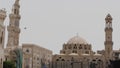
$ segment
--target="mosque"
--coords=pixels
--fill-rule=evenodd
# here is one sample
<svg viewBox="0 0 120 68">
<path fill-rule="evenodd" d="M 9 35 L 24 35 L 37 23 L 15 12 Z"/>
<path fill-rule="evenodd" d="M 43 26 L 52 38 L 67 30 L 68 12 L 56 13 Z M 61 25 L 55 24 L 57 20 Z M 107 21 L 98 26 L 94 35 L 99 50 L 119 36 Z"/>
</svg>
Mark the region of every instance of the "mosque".
<svg viewBox="0 0 120 68">
<path fill-rule="evenodd" d="M 77 35 L 68 40 L 68 42 L 64 44 L 62 50 L 60 50 L 60 54 L 57 54 L 53 55 L 51 50 L 44 48 L 34 44 L 30 44 L 28 43 L 21 46 L 19 46 L 19 35 L 21 31 L 19 25 L 21 17 L 19 13 L 20 13 L 19 8 L 20 10 L 19 0 L 16 0 L 13 6 L 11 14 L 9 14 L 9 17 L 10 21 L 8 26 L 6 27 L 5 28 L 4 21 L 7 16 L 6 13 L 7 12 L 3 9 L 1 9 L 0 12 L 0 68 L 3 68 L 3 62 L 6 61 L 11 61 L 15 62 L 16 68 L 79 68 L 110 68 L 110 60 L 116 60 L 120 59 L 120 50 L 113 50 L 112 31 L 113 33 L 112 22 L 112 17 L 109 13 L 105 18 L 105 40 L 104 44 L 105 48 L 102 50 L 97 51 L 97 53 L 92 50 L 92 45 L 89 43 L 84 39 Z M 5 30 L 7 27 L 8 35 L 8 36 L 6 48 L 4 48 L 5 44 Z"/>
<path fill-rule="evenodd" d="M 79 68 L 77 67 L 82 68 L 110 68 L 110 60 L 118 60 L 120 57 L 119 58 L 120 54 L 120 50 L 113 50 L 112 31 L 113 33 L 112 22 L 112 18 L 110 14 L 108 14 L 105 19 L 105 41 L 104 43 L 105 49 L 97 51 L 97 53 L 95 53 L 92 49 L 92 45 L 90 44 L 84 39 L 78 36 L 76 36 L 70 39 L 70 41 L 69 39 L 67 43 L 63 44 L 63 47 L 61 51 L 60 49 L 60 54 L 53 55 L 52 60 L 53 60 L 52 63 L 52 68 Z"/>
</svg>

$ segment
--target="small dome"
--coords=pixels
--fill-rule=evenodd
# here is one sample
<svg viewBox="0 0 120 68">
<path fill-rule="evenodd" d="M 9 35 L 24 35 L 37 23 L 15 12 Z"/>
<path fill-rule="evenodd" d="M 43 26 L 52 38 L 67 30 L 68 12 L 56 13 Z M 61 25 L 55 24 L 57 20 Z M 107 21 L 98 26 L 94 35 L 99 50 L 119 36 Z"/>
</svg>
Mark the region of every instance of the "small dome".
<svg viewBox="0 0 120 68">
<path fill-rule="evenodd" d="M 70 44 L 87 44 L 87 41 L 82 38 L 78 36 L 74 36 L 74 37 L 70 39 L 67 43 Z"/>
</svg>

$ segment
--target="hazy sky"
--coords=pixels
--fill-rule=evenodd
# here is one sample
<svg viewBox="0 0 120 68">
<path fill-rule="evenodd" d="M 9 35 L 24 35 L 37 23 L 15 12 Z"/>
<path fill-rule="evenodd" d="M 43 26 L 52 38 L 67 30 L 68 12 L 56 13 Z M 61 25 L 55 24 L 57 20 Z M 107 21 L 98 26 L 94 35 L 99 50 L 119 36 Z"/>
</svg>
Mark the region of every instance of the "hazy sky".
<svg viewBox="0 0 120 68">
<path fill-rule="evenodd" d="M 59 53 L 59 49 L 60 51 L 62 49 L 62 45 L 68 41 L 71 38 L 77 35 L 75 34 L 79 32 L 79 36 L 83 38 L 90 44 L 92 44 L 93 50 L 98 50 L 104 49 L 104 34 L 105 20 L 104 20 L 107 14 L 110 13 L 113 18 L 113 35 L 114 49 L 119 49 L 120 47 L 120 5 L 120 0 L 20 0 L 20 12 L 21 16 L 20 25 L 21 30 L 20 39 L 20 45 L 22 45 L 22 43 L 29 43 L 36 44 L 42 46 L 51 50 L 53 50 L 54 53 Z M 11 11 L 12 6 L 14 2 L 14 0 L 0 0 L 0 8 L 6 8 L 7 14 L 8 16 Z M 9 16 L 6 17 L 5 24 L 7 25 L 9 22 Z M 27 28 L 25 31 L 24 27 L 28 27 Z"/>
</svg>

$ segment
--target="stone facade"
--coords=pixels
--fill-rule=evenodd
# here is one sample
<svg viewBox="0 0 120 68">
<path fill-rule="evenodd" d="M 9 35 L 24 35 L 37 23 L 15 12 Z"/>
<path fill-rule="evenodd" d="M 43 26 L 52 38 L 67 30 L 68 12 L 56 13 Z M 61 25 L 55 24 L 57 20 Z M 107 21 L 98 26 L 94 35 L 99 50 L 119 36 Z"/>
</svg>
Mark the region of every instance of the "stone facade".
<svg viewBox="0 0 120 68">
<path fill-rule="evenodd" d="M 9 21 L 9 26 L 7 27 L 8 33 L 8 38 L 7 47 L 5 48 L 13 48 L 19 46 L 19 36 L 20 32 L 19 23 L 20 17 L 21 17 L 19 13 L 20 5 L 19 4 L 19 0 L 16 0 L 13 6 L 11 14 L 9 15 L 10 23 Z"/>
<path fill-rule="evenodd" d="M 78 35 L 70 39 L 67 43 L 63 44 L 63 47 L 61 51 L 60 49 L 60 54 L 58 54 L 52 55 L 52 51 L 39 46 L 34 44 L 23 44 L 21 48 L 21 46 L 19 46 L 19 36 L 20 32 L 19 23 L 21 17 L 19 13 L 20 13 L 20 9 L 19 0 L 16 0 L 13 6 L 13 8 L 11 13 L 9 16 L 10 21 L 8 27 L 7 25 L 8 35 L 8 39 L 7 43 L 6 48 L 4 48 L 5 30 L 4 21 L 6 17 L 6 12 L 4 9 L 0 10 L 0 68 L 3 68 L 3 61 L 11 61 L 15 62 L 16 65 L 20 63 L 17 63 L 17 59 L 20 59 L 18 54 L 17 56 L 16 52 L 17 50 L 21 50 L 22 52 L 22 57 L 23 63 L 22 68 L 79 68 L 109 68 L 109 61 L 112 60 L 116 60 L 120 59 L 120 50 L 113 50 L 112 31 L 113 33 L 112 22 L 112 18 L 110 14 L 107 15 L 105 19 L 105 43 L 104 41 L 105 48 L 102 50 L 97 51 L 97 53 L 92 50 L 92 45 L 90 44 L 84 39 L 78 36 Z"/>
<path fill-rule="evenodd" d="M 16 0 L 13 6 L 11 13 L 9 15 L 9 19 L 10 21 L 8 27 L 7 25 L 8 35 L 8 39 L 6 47 L 4 50 L 5 54 L 5 60 L 8 61 L 9 59 L 9 61 L 13 60 L 11 61 L 15 61 L 17 60 L 13 58 L 16 56 L 14 52 L 14 49 L 15 51 L 18 47 L 19 49 L 19 36 L 20 32 L 19 23 L 20 17 L 21 17 L 19 13 L 20 5 L 19 4 L 19 0 Z"/>
<path fill-rule="evenodd" d="M 52 60 L 52 51 L 39 46 L 32 44 L 24 44 L 22 45 L 23 55 L 23 68 L 43 68 L 45 66 L 48 68 Z"/>
<path fill-rule="evenodd" d="M 104 55 L 100 54 L 97 54 L 93 52 L 91 44 L 87 43 L 84 39 L 78 36 L 76 36 L 72 38 L 65 44 L 63 44 L 63 47 L 61 51 L 60 49 L 60 54 L 53 55 L 52 59 L 53 57 L 53 59 L 52 63 L 51 68 L 78 68 L 76 67 L 83 68 L 90 68 L 90 66 L 94 66 L 98 68 L 105 68 L 104 65 L 105 65 L 104 60 L 105 60 Z M 99 65 L 94 65 L 97 64 Z"/>
<path fill-rule="evenodd" d="M 77 67 L 82 68 L 109 68 L 110 60 L 116 60 L 120 59 L 120 50 L 113 50 L 112 32 L 113 31 L 112 24 L 112 18 L 110 14 L 108 14 L 105 19 L 105 40 L 104 45 L 105 43 L 105 49 L 103 50 L 96 51 L 98 52 L 96 54 L 92 49 L 92 45 L 86 42 L 87 41 L 82 38 L 78 36 L 76 36 L 70 39 L 67 43 L 63 44 L 63 47 L 61 51 L 60 49 L 60 54 L 53 55 L 52 59 L 53 58 L 51 65 L 51 68 L 79 68 Z"/>
<path fill-rule="evenodd" d="M 13 6 L 12 11 L 9 15 L 9 19 L 10 21 L 8 27 L 7 25 L 8 36 L 6 48 L 4 48 L 4 44 L 5 28 L 3 24 L 4 21 L 6 16 L 6 11 L 4 10 L 0 10 L 0 68 L 4 68 L 2 67 L 3 65 L 3 61 L 10 61 L 14 62 L 16 67 L 19 68 L 21 68 L 20 66 L 22 66 L 22 68 L 36 68 L 41 68 L 41 66 L 45 66 L 48 67 L 50 62 L 52 61 L 52 51 L 36 45 L 32 44 L 23 44 L 22 48 L 20 45 L 19 47 L 19 39 L 20 29 L 19 27 L 21 15 L 20 17 L 20 9 L 19 0 L 15 0 L 15 2 Z M 21 63 L 21 60 L 23 60 L 23 63 Z M 28 65 L 29 63 L 29 67 Z"/>
</svg>

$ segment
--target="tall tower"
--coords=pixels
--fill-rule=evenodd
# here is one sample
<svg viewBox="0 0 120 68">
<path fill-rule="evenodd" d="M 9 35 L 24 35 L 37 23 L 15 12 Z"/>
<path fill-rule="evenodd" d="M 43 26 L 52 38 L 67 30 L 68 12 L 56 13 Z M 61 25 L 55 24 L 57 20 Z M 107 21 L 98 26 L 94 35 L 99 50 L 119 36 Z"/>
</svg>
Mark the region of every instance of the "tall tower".
<svg viewBox="0 0 120 68">
<path fill-rule="evenodd" d="M 106 24 L 105 29 L 105 44 L 104 42 L 105 46 L 105 55 L 107 59 L 110 59 L 110 54 L 113 49 L 112 33 L 113 31 L 112 24 L 112 18 L 110 14 L 108 14 L 105 19 L 106 23 L 104 24 Z"/>
<path fill-rule="evenodd" d="M 7 27 L 8 33 L 8 37 L 7 48 L 13 48 L 18 46 L 19 44 L 19 38 L 20 30 L 19 25 L 19 21 L 21 17 L 19 13 L 20 5 L 19 4 L 19 0 L 16 0 L 14 4 L 12 9 L 12 13 L 9 15 L 10 23 L 9 21 L 9 26 Z"/>
<path fill-rule="evenodd" d="M 4 44 L 5 34 L 5 30 L 4 21 L 6 17 L 6 13 L 5 9 L 1 9 L 3 10 L 0 10 L 0 68 L 3 68 L 3 64 L 4 52 Z"/>
</svg>

